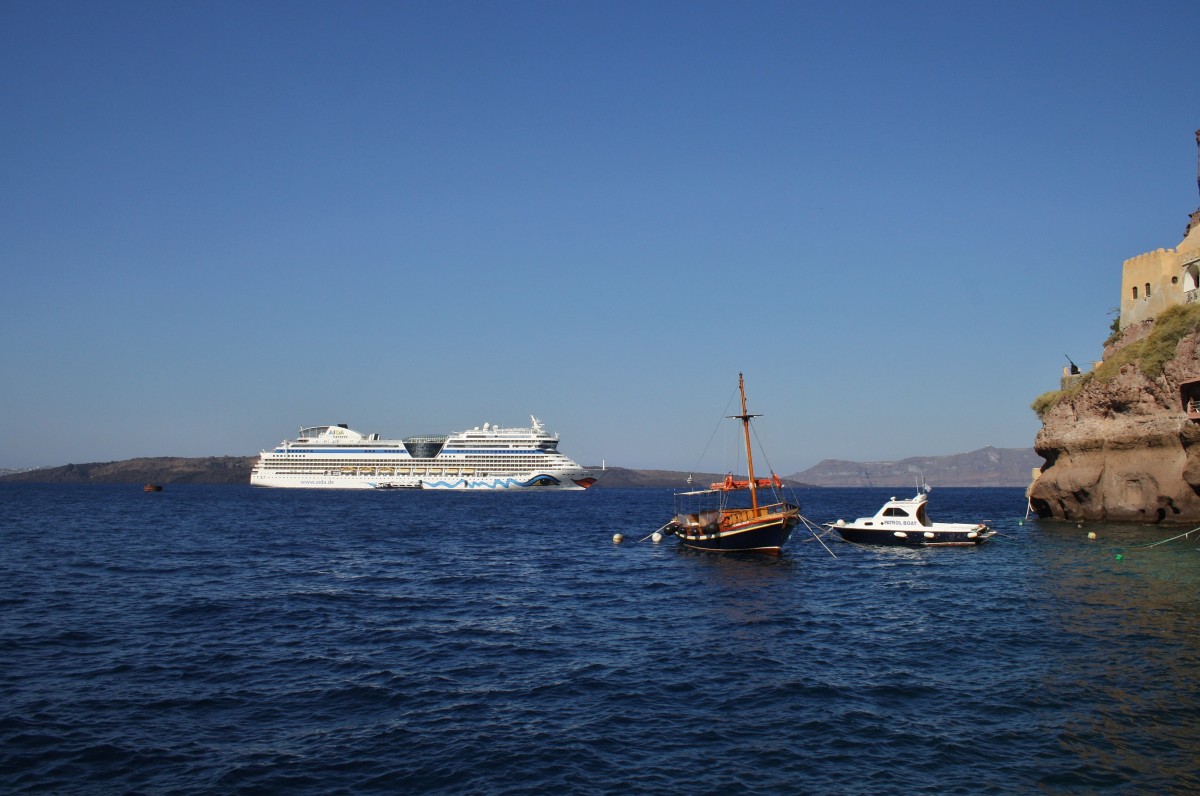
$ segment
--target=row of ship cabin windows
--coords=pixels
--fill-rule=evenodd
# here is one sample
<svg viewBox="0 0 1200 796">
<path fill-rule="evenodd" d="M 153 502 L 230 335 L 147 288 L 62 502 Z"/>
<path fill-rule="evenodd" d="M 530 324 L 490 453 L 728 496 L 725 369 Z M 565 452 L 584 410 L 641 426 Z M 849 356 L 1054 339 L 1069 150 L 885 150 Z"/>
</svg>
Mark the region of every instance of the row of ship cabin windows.
<svg viewBox="0 0 1200 796">
<path fill-rule="evenodd" d="M 493 452 L 497 455 L 514 455 L 518 453 L 527 454 L 558 453 L 554 445 L 542 445 L 531 447 L 513 445 L 506 449 L 492 445 L 485 448 L 475 448 L 471 446 L 460 446 L 453 448 L 448 447 L 440 451 L 441 455 L 468 454 L 472 456 L 478 456 L 484 452 Z M 309 458 L 313 455 L 311 451 L 291 452 L 286 449 L 278 449 L 273 452 L 279 455 L 300 458 Z M 373 451 L 348 451 L 349 454 L 360 453 L 391 453 L 391 451 Z M 410 454 L 410 458 L 433 458 Z"/>
<path fill-rule="evenodd" d="M 392 463 L 416 461 L 441 461 L 445 460 L 460 461 L 477 460 L 487 458 L 526 459 L 532 458 L 537 459 L 552 458 L 564 456 L 558 450 L 543 451 L 492 451 L 485 453 L 474 452 L 469 454 L 444 454 L 434 457 L 406 456 L 388 456 L 384 458 L 370 459 L 359 459 L 341 456 L 337 456 L 333 459 L 309 454 L 275 454 L 269 458 L 275 460 L 308 461 L 384 461 Z"/>
<path fill-rule="evenodd" d="M 489 464 L 513 466 L 530 464 L 532 460 L 527 457 L 477 456 L 470 459 L 404 460 L 399 462 L 390 459 L 360 460 L 353 461 L 312 459 L 273 461 L 268 464 L 277 467 L 291 466 L 310 467 L 387 467 L 432 466 L 436 467 L 481 464 Z M 549 460 L 555 457 L 544 457 Z"/>
<path fill-rule="evenodd" d="M 362 471 L 355 473 L 355 468 L 325 468 L 321 469 L 305 468 L 284 468 L 271 469 L 271 475 L 335 476 L 341 475 L 376 476 L 389 476 L 393 475 L 406 476 L 410 475 L 421 476 L 441 476 L 471 474 L 482 477 L 492 475 L 493 471 L 503 474 L 513 472 L 512 468 L 432 468 L 413 470 L 399 469 L 395 471 L 377 472 L 365 472 L 375 468 L 357 468 Z"/>
</svg>

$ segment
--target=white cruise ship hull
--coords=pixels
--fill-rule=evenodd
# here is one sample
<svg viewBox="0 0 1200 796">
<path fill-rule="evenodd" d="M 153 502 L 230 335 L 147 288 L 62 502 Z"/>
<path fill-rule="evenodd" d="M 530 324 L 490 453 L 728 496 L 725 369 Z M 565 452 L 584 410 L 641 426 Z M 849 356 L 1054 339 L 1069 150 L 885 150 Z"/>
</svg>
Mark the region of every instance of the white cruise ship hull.
<svg viewBox="0 0 1200 796">
<path fill-rule="evenodd" d="M 518 489 L 582 490 L 591 486 L 594 480 L 587 471 L 580 470 L 574 473 L 538 474 L 478 478 L 461 476 L 441 475 L 409 479 L 348 476 L 317 476 L 252 473 L 250 481 L 251 486 L 280 488 L 338 489 L 432 489 L 455 490 L 511 490 Z"/>
</svg>

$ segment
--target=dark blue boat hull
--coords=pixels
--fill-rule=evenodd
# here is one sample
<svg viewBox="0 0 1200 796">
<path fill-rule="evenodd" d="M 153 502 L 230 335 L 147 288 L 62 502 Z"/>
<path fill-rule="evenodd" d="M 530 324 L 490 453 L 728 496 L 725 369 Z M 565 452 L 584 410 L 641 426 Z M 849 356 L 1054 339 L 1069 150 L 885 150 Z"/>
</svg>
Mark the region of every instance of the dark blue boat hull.
<svg viewBox="0 0 1200 796">
<path fill-rule="evenodd" d="M 974 538 L 970 538 L 967 531 L 925 531 L 919 530 L 905 531 L 905 537 L 897 536 L 892 529 L 866 529 L 834 525 L 832 526 L 846 541 L 859 544 L 917 547 L 940 546 L 975 546 L 987 540 L 992 534 L 985 532 L 977 532 Z"/>
<path fill-rule="evenodd" d="M 779 514 L 761 518 L 725 529 L 720 529 L 715 525 L 704 528 L 686 527 L 673 524 L 667 528 L 678 537 L 684 546 L 698 551 L 728 553 L 753 553 L 779 556 L 793 529 L 798 523 L 798 518 L 793 514 Z"/>
</svg>

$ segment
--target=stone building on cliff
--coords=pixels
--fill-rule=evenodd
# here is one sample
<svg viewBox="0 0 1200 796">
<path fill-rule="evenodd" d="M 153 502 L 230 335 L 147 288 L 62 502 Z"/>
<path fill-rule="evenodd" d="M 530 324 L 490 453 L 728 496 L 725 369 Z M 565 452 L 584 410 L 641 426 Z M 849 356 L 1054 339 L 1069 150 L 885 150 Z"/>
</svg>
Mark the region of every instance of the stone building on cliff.
<svg viewBox="0 0 1200 796">
<path fill-rule="evenodd" d="M 1200 208 L 1190 216 L 1183 241 L 1174 249 L 1160 249 L 1130 258 L 1123 263 L 1119 325 L 1121 330 L 1138 323 L 1153 319 L 1166 308 L 1175 305 L 1200 302 Z M 1197 184 L 1200 189 L 1200 159 L 1198 159 Z M 1200 130 L 1196 130 L 1197 145 L 1200 149 Z"/>
</svg>

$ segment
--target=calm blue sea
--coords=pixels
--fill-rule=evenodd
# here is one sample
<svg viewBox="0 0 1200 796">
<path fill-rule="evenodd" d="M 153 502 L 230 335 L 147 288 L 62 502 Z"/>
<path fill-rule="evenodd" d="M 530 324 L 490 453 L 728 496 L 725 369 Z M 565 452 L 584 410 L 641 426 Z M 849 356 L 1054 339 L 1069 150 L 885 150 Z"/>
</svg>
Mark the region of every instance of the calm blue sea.
<svg viewBox="0 0 1200 796">
<path fill-rule="evenodd" d="M 638 540 L 669 519 L 668 490 L 593 490 L 583 493 L 333 492 L 169 485 L 157 495 L 133 486 L 0 486 L 0 791 L 73 794 L 600 793 L 1197 793 L 1200 787 L 1200 552 L 1193 538 L 1143 547 L 1186 530 L 1025 522 L 1021 489 L 934 489 L 930 507 L 934 520 L 989 520 L 1004 534 L 981 548 L 908 551 L 864 548 L 828 539 L 834 558 L 801 529 L 781 559 L 717 557 Z M 799 491 L 805 515 L 821 522 L 873 513 L 895 489 Z"/>
</svg>

